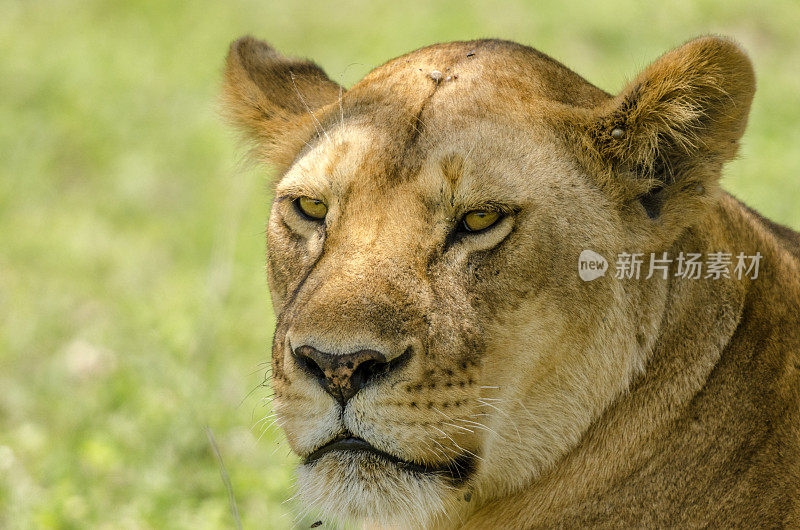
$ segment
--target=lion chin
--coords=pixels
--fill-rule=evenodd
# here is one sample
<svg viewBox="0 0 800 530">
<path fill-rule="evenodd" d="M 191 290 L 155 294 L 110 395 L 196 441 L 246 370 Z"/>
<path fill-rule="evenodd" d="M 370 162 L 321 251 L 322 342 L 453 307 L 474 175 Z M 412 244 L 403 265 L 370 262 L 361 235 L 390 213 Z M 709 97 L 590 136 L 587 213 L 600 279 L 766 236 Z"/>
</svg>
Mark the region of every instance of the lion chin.
<svg viewBox="0 0 800 530">
<path fill-rule="evenodd" d="M 329 454 L 311 463 L 300 465 L 297 471 L 297 490 L 301 505 L 311 507 L 323 517 L 344 521 L 351 520 L 377 521 L 402 528 L 422 528 L 430 526 L 431 521 L 445 514 L 450 501 L 452 487 L 448 483 L 448 479 L 437 475 L 405 470 L 399 465 L 379 456 L 364 452 L 343 451 Z"/>
</svg>

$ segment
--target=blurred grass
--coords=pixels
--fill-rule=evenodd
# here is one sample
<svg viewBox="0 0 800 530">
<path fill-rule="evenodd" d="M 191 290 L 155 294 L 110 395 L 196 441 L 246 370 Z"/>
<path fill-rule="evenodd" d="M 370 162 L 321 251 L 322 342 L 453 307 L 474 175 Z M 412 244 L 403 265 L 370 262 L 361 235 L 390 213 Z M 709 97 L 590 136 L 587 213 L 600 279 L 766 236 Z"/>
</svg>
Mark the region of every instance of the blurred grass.
<svg viewBox="0 0 800 530">
<path fill-rule="evenodd" d="M 285 53 L 314 58 L 336 79 L 349 86 L 372 67 L 409 50 L 436 41 L 496 36 L 531 44 L 561 60 L 603 88 L 613 91 L 661 52 L 697 34 L 713 32 L 734 36 L 749 50 L 758 70 L 759 88 L 741 158 L 727 168 L 724 186 L 774 220 L 800 228 L 800 36 L 800 7 L 792 0 L 772 2 L 768 10 L 754 2 L 590 3 L 579 5 L 563 1 L 468 4 L 460 1 L 372 2 L 361 0 L 300 2 L 0 1 L 0 419 L 0 528 L 232 528 L 225 488 L 202 426 L 212 427 L 231 478 L 245 528 L 290 528 L 300 508 L 289 502 L 292 460 L 285 445 L 273 450 L 280 435 L 253 425 L 270 410 L 261 402 L 268 390 L 257 387 L 264 378 L 272 325 L 263 270 L 263 228 L 268 209 L 267 170 L 240 165 L 232 137 L 214 113 L 220 66 L 230 40 L 247 32 L 265 38 Z"/>
</svg>

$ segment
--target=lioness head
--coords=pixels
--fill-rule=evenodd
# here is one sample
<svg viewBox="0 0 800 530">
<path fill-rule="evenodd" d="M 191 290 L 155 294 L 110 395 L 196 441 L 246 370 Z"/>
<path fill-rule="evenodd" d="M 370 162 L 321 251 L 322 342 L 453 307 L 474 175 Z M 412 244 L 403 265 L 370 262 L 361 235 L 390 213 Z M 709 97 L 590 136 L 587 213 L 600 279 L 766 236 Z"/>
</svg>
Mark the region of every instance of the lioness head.
<svg viewBox="0 0 800 530">
<path fill-rule="evenodd" d="M 624 282 L 609 274 L 587 283 L 578 275 L 578 256 L 587 248 L 609 258 L 623 252 L 666 252 L 686 227 L 699 221 L 716 198 L 720 166 L 735 154 L 755 85 L 749 61 L 736 45 L 719 38 L 699 38 L 661 57 L 616 96 L 609 95 L 541 52 L 509 42 L 489 40 L 432 45 L 388 62 L 345 91 L 312 62 L 284 58 L 266 44 L 247 36 L 231 45 L 223 94 L 232 119 L 249 135 L 257 155 L 280 170 L 268 228 L 269 282 L 277 319 L 272 356 L 273 406 L 290 444 L 299 457 L 298 490 L 304 502 L 334 517 L 365 518 L 416 526 L 455 516 L 481 501 L 507 495 L 529 484 L 574 447 L 593 421 L 644 368 L 657 335 L 668 289 L 666 281 Z"/>
</svg>

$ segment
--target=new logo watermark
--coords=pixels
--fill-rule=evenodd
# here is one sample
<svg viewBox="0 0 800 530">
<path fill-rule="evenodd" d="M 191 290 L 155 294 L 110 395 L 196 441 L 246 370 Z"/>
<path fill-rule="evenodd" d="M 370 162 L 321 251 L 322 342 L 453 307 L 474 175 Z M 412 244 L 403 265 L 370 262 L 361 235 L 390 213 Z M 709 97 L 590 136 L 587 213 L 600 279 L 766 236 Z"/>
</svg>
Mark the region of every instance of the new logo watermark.
<svg viewBox="0 0 800 530">
<path fill-rule="evenodd" d="M 649 259 L 645 259 L 645 253 L 621 253 L 617 255 L 614 277 L 618 279 L 649 279 L 656 275 L 666 280 L 670 274 L 670 267 L 674 264 L 672 276 L 687 279 L 706 279 L 735 278 L 740 280 L 744 278 L 757 279 L 762 256 L 759 251 L 754 255 L 746 255 L 742 252 L 735 254 L 720 251 L 703 254 L 680 252 L 677 257 L 671 259 L 665 251 L 659 256 L 655 253 L 649 253 Z M 578 272 L 581 279 L 587 282 L 606 275 L 609 265 L 607 260 L 600 254 L 592 250 L 586 249 L 581 252 L 578 259 Z"/>
<path fill-rule="evenodd" d="M 591 250 L 586 249 L 580 253 L 578 263 L 578 270 L 580 278 L 584 281 L 591 281 L 605 275 L 608 268 L 608 262 L 603 256 Z"/>
</svg>

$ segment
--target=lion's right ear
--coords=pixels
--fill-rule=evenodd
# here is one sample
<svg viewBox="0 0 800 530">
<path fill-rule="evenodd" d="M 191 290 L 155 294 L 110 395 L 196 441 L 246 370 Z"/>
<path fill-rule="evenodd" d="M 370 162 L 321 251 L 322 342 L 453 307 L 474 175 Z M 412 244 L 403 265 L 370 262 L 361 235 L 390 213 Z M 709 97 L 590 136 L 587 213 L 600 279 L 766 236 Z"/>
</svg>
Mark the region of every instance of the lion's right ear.
<svg viewBox="0 0 800 530">
<path fill-rule="evenodd" d="M 311 61 L 288 58 L 281 55 L 266 43 L 246 35 L 231 44 L 225 67 L 222 95 L 224 112 L 233 124 L 244 133 L 245 137 L 254 144 L 254 150 L 259 158 L 278 167 L 287 167 L 305 142 L 319 129 L 316 113 L 321 107 L 337 101 L 341 94 L 341 87 L 329 79 L 322 69 Z"/>
</svg>

